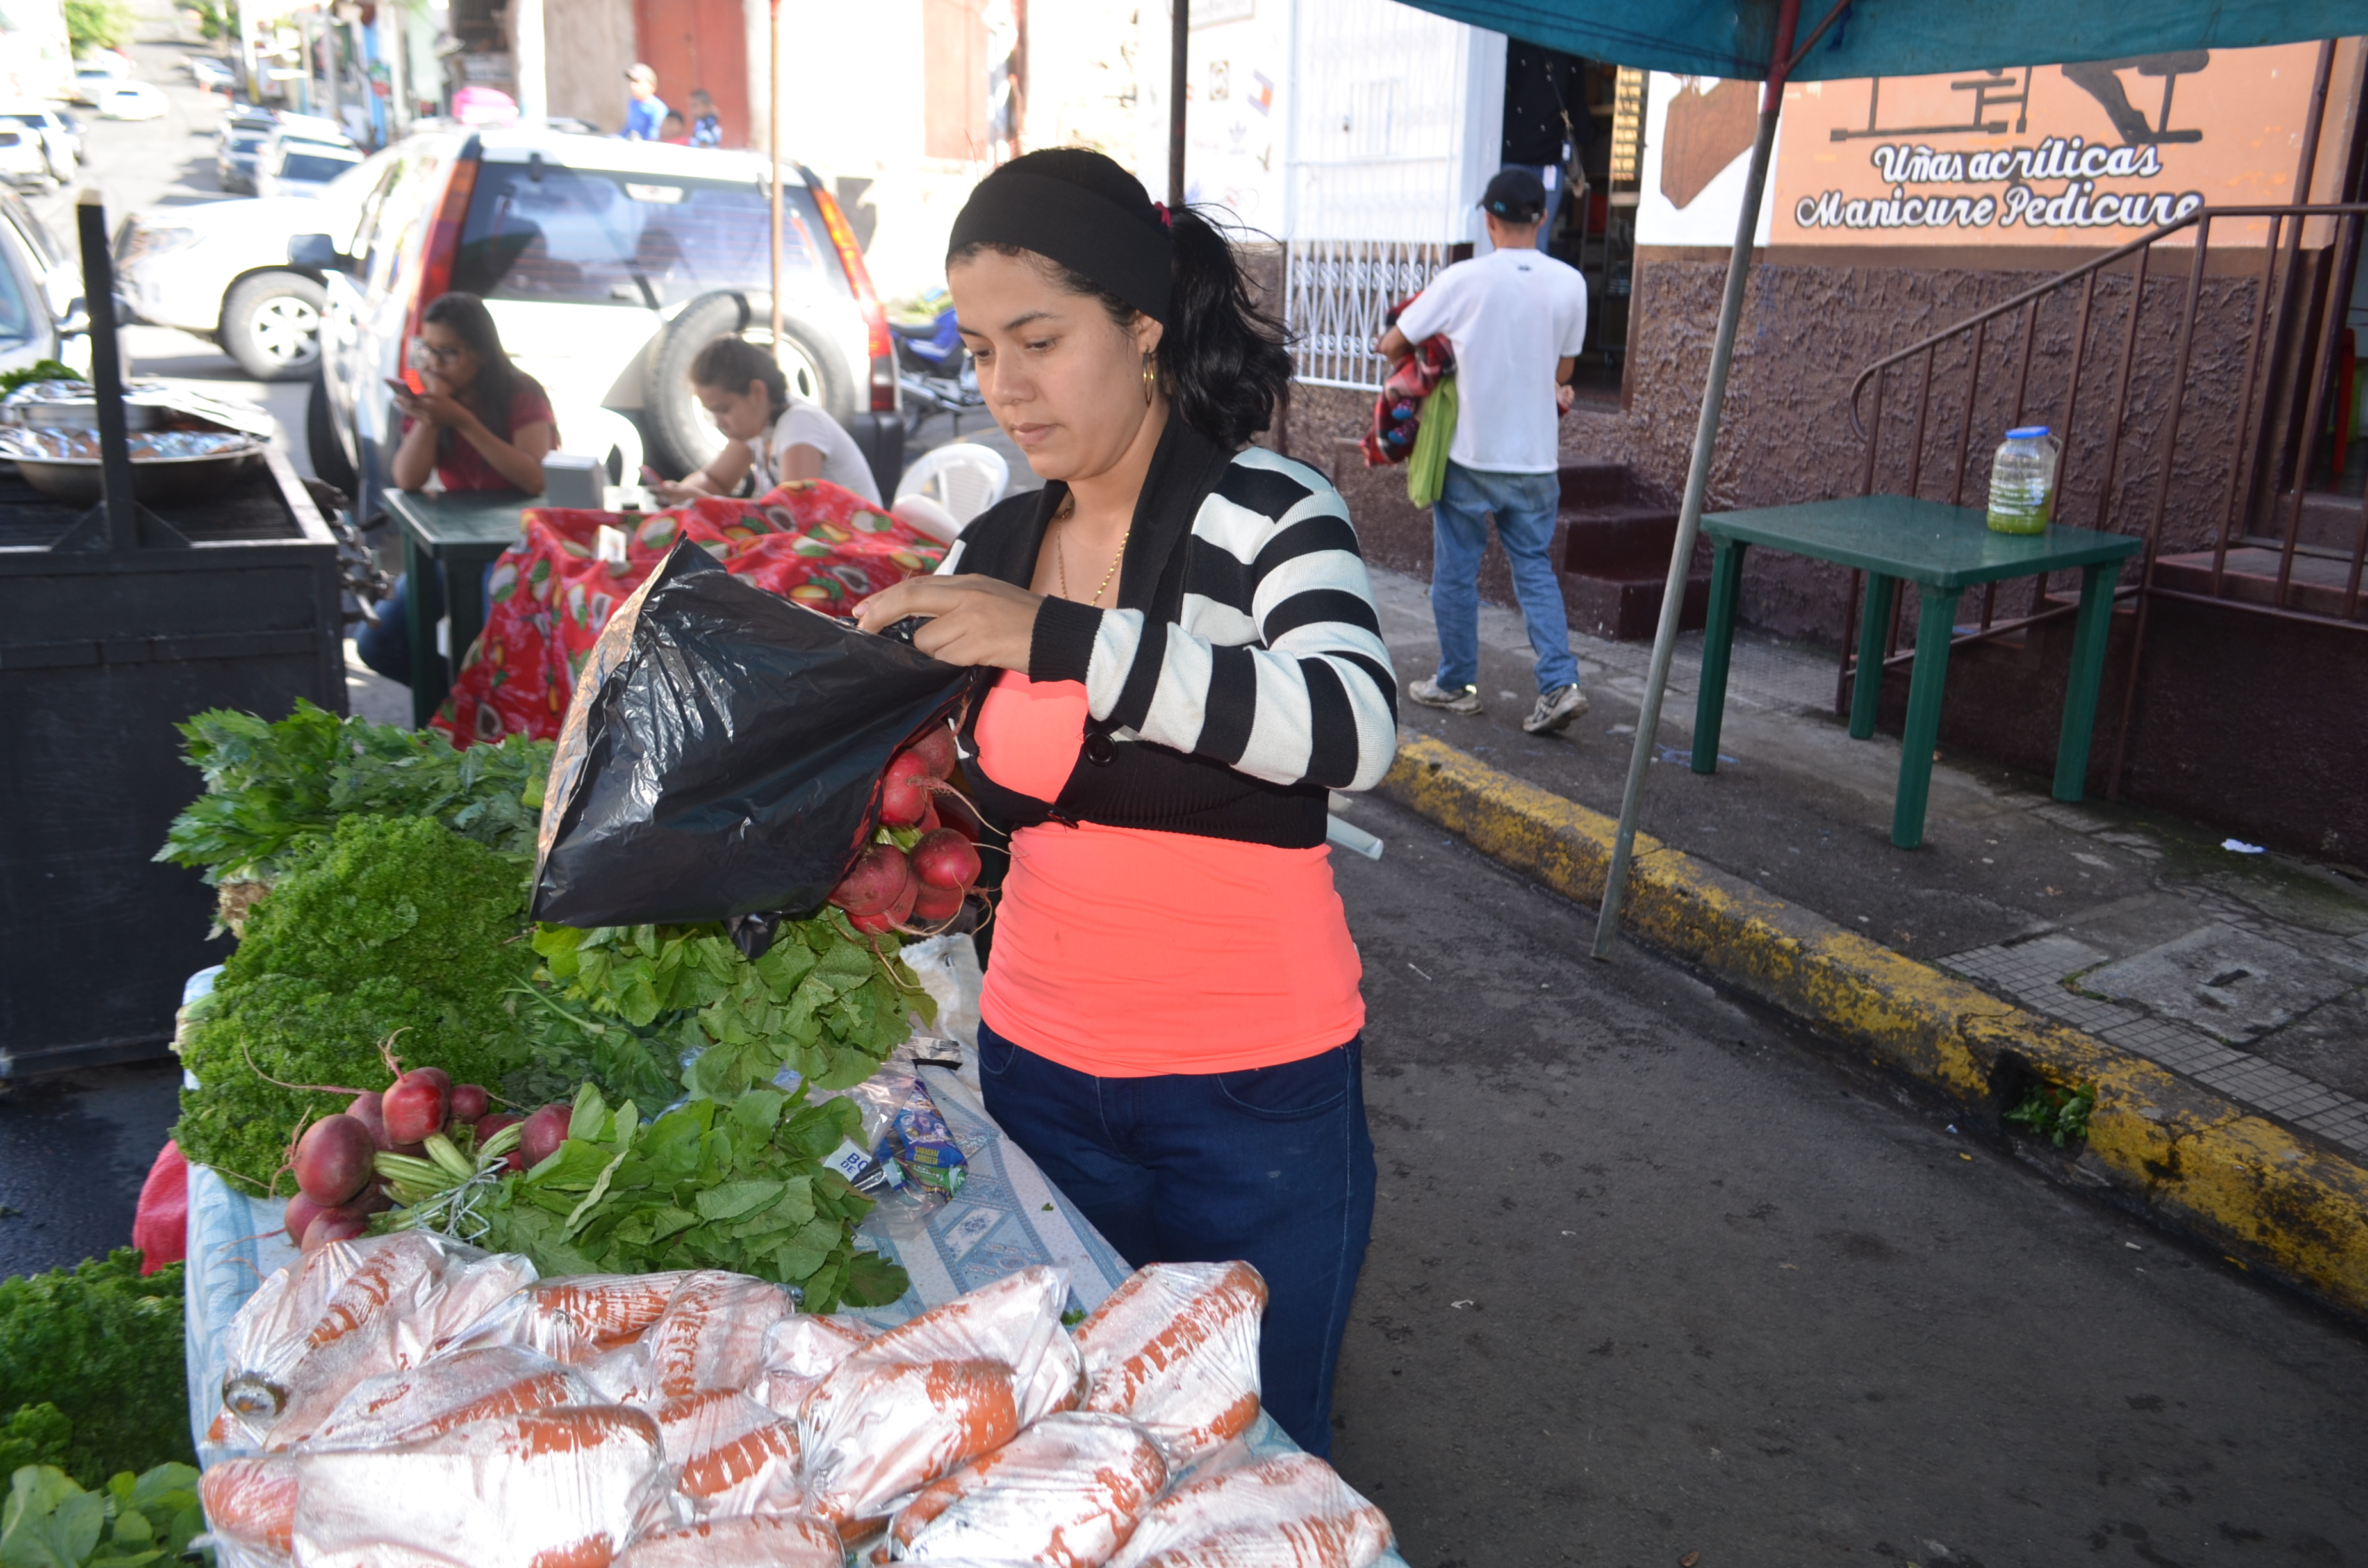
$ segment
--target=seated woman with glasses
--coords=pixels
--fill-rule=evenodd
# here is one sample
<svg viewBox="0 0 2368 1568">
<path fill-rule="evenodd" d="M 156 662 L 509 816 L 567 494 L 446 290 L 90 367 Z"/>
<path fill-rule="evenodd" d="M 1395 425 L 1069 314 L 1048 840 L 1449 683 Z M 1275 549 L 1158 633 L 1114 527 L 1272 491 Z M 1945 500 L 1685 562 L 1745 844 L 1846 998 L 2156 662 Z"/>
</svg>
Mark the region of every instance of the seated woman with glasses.
<svg viewBox="0 0 2368 1568">
<path fill-rule="evenodd" d="M 390 477 L 399 489 L 422 490 L 435 475 L 445 492 L 541 492 L 543 458 L 556 446 L 555 420 L 550 401 L 540 382 L 513 366 L 502 347 L 495 325 L 482 300 L 472 293 L 443 294 L 427 308 L 410 356 L 424 390 L 394 392 L 394 405 L 405 416 L 402 436 L 389 464 Z M 356 636 L 357 650 L 366 666 L 405 684 L 411 676 L 406 608 L 409 585 L 399 577 L 392 593 L 376 606 L 376 621 L 363 623 Z"/>
</svg>

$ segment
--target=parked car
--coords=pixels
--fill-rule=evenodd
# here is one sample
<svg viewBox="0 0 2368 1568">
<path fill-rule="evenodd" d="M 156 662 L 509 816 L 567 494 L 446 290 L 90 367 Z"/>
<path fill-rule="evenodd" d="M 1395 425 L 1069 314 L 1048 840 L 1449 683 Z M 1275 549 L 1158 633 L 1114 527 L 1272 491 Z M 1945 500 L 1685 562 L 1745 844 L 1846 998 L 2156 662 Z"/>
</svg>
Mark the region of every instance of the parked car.
<svg viewBox="0 0 2368 1568">
<path fill-rule="evenodd" d="M 0 191 L 0 371 L 23 368 L 46 358 L 59 360 L 86 375 L 90 363 L 89 321 L 76 262 L 25 202 L 12 192 Z M 127 375 L 130 369 L 128 355 L 122 357 Z"/>
<path fill-rule="evenodd" d="M 255 189 L 260 197 L 316 197 L 342 174 L 363 162 L 365 154 L 348 141 L 329 142 L 294 133 L 283 127 L 268 137 L 256 154 Z"/>
<path fill-rule="evenodd" d="M 290 239 L 299 233 L 329 233 L 341 244 L 351 232 L 361 203 L 396 156 L 391 148 L 347 168 L 315 196 L 198 203 L 132 212 L 122 222 L 113 243 L 119 288 L 138 320 L 211 337 L 252 376 L 266 381 L 305 379 L 317 369 L 319 314 L 324 295 L 321 272 L 290 267 Z"/>
<path fill-rule="evenodd" d="M 126 120 L 142 120 L 163 117 L 169 106 L 161 89 L 148 83 L 125 80 L 95 90 L 90 102 L 103 118 Z"/>
<path fill-rule="evenodd" d="M 51 176 L 61 183 L 73 178 L 82 155 L 82 139 L 79 126 L 68 117 L 47 105 L 21 102 L 0 108 L 0 126 L 17 126 L 38 134 L 44 150 Z"/>
<path fill-rule="evenodd" d="M 424 305 L 450 289 L 484 296 L 513 358 L 552 393 L 563 444 L 619 414 L 633 418 L 655 464 L 677 473 L 704 464 L 723 442 L 686 381 L 690 358 L 713 337 L 737 333 L 762 343 L 768 330 L 768 165 L 754 154 L 570 135 L 541 127 L 433 130 L 398 142 L 343 245 L 327 233 L 298 236 L 290 247 L 296 264 L 325 271 L 321 379 L 313 386 L 306 429 L 316 472 L 355 494 L 369 516 L 399 427 L 382 381 L 402 375 Z M 885 443 L 901 440 L 894 347 L 849 224 L 820 181 L 803 169 L 783 184 L 783 340 L 775 347 L 794 388 L 835 415 L 894 473 Z"/>
<path fill-rule="evenodd" d="M 215 135 L 215 165 L 218 182 L 225 191 L 252 194 L 256 189 L 256 166 L 258 151 L 279 124 L 274 111 L 249 105 L 233 104 L 224 111 L 217 125 Z"/>
<path fill-rule="evenodd" d="M 13 187 L 46 190 L 54 185 L 46 151 L 37 132 L 17 126 L 0 126 L 0 177 Z"/>
<path fill-rule="evenodd" d="M 236 73 L 230 64 L 213 55 L 195 54 L 188 57 L 188 65 L 192 77 L 199 86 L 210 92 L 228 93 L 233 90 L 237 80 Z"/>
</svg>

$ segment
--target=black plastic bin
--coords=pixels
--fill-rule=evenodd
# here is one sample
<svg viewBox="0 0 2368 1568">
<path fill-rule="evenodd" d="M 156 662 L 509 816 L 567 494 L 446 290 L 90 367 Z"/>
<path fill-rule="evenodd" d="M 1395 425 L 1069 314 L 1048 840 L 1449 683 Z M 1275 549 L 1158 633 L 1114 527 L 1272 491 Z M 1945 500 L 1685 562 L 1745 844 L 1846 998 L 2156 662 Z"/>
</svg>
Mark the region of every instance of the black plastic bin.
<svg viewBox="0 0 2368 1568">
<path fill-rule="evenodd" d="M 193 870 L 154 861 L 172 818 L 199 790 L 200 777 L 182 761 L 176 723 L 199 710 L 226 706 L 279 719 L 300 696 L 339 714 L 346 710 L 337 542 L 287 460 L 274 450 L 201 501 L 132 507 L 127 483 L 89 511 L 40 495 L 0 461 L 0 1079 L 165 1054 L 186 977 L 221 959 L 229 943 L 207 940 L 216 897 Z M 110 469 L 129 479 L 115 374 L 112 321 L 95 323 L 95 374 Z M 93 203 L 80 217 L 91 297 L 110 298 L 101 214 Z"/>
</svg>

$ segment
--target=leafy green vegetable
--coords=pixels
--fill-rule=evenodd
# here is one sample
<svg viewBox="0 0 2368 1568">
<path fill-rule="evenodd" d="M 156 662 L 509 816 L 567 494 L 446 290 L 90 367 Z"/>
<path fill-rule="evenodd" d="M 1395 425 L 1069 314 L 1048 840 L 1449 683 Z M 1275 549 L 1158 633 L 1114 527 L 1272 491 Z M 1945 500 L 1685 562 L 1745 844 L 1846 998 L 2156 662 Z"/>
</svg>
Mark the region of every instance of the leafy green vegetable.
<svg viewBox="0 0 2368 1568">
<path fill-rule="evenodd" d="M 101 1491 L 86 1491 L 54 1467 L 28 1465 L 14 1471 L 11 1492 L 0 1512 L 0 1568 L 80 1568 L 85 1564 L 124 1568 L 179 1559 L 204 1526 L 198 1493 L 199 1472 L 188 1464 L 165 1463 L 136 1476 L 128 1471 L 117 1473 Z"/>
<path fill-rule="evenodd" d="M 158 859 L 204 869 L 210 883 L 224 877 L 269 878 L 293 846 L 350 815 L 428 817 L 490 848 L 513 856 L 532 855 L 552 744 L 513 737 L 499 745 L 453 749 L 440 734 L 336 717 L 300 698 L 292 715 L 275 723 L 225 709 L 200 712 L 181 725 L 188 760 L 204 777 L 207 791 L 174 820 Z"/>
<path fill-rule="evenodd" d="M 285 1085 L 322 1085 L 333 1090 L 383 1089 L 393 1079 L 380 1051 L 383 1040 L 409 1065 L 439 1065 L 457 1081 L 494 1085 L 528 1060 L 529 1044 L 516 1015 L 534 960 L 522 933 L 527 892 L 517 862 L 427 818 L 349 817 L 290 852 L 273 894 L 256 906 L 242 942 L 185 1035 L 183 1057 L 200 1086 L 184 1091 L 176 1138 L 185 1154 L 262 1191 L 271 1188 L 290 1134 L 301 1119 L 341 1109 L 347 1095 Z"/>
<path fill-rule="evenodd" d="M 532 941 L 545 966 L 540 976 L 584 1008 L 587 1024 L 630 1026 L 642 1039 L 672 1042 L 689 1062 L 681 1081 L 694 1096 L 730 1101 L 755 1085 L 769 1084 L 785 1066 L 823 1088 L 845 1087 L 864 1080 L 909 1033 L 908 1012 L 933 1020 L 936 1006 L 888 942 L 875 948 L 834 908 L 810 919 L 782 923 L 769 949 L 755 961 L 745 959 L 719 925 L 575 928 L 542 926 Z"/>
<path fill-rule="evenodd" d="M 844 1097 L 809 1105 L 805 1089 L 749 1088 L 729 1107 L 698 1099 L 645 1123 L 631 1100 L 611 1108 L 595 1086 L 586 1084 L 575 1098 L 569 1140 L 531 1171 L 504 1177 L 476 1209 L 488 1229 L 477 1243 L 493 1250 L 523 1253 L 548 1275 L 720 1267 L 799 1287 L 806 1312 L 831 1312 L 838 1304 L 882 1305 L 902 1295 L 909 1283 L 900 1267 L 854 1247 L 853 1230 L 872 1205 L 820 1161 L 862 1133 L 858 1108 Z M 407 1211 L 398 1210 L 380 1223 L 400 1229 Z"/>
<path fill-rule="evenodd" d="M 2004 1119 L 2025 1126 L 2038 1136 L 2049 1138 L 2056 1148 L 2064 1147 L 2068 1140 L 2085 1139 L 2089 1116 L 2097 1099 L 2097 1085 L 2090 1082 L 2067 1090 L 2036 1083 L 2019 1106 L 2005 1114 Z"/>
<path fill-rule="evenodd" d="M 0 396 L 29 382 L 52 381 L 74 382 L 85 382 L 86 378 L 58 360 L 46 358 L 0 374 Z"/>
<path fill-rule="evenodd" d="M 11 1473 L 27 1465 L 63 1466 L 69 1462 L 73 1433 L 71 1421 L 53 1404 L 44 1402 L 19 1406 L 0 1434 L 0 1472 Z"/>
<path fill-rule="evenodd" d="M 36 1442 L 59 1436 L 55 1424 L 22 1407 L 49 1405 L 72 1429 L 62 1457 L 56 1462 L 74 1475 L 101 1476 L 146 1469 L 163 1460 L 193 1460 L 187 1398 L 183 1335 L 183 1268 L 176 1264 L 142 1278 L 139 1252 L 125 1247 L 74 1268 L 0 1280 L 0 1410 L 13 1411 L 9 1437 Z"/>
</svg>

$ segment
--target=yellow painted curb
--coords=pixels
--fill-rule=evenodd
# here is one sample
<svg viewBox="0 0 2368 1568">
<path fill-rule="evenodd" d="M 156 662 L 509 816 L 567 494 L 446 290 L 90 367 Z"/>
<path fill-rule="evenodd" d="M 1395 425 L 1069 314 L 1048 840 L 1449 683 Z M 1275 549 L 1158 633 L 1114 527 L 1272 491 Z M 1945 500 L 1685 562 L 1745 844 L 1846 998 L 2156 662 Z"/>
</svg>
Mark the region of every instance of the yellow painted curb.
<svg viewBox="0 0 2368 1568">
<path fill-rule="evenodd" d="M 1984 1119 L 1997 1116 L 2002 1084 L 2026 1071 L 2056 1086 L 2098 1085 L 2080 1168 L 2243 1263 L 2277 1273 L 2351 1316 L 2368 1318 L 2368 1171 L 2137 1055 L 2026 1011 L 1639 834 L 1625 901 L 1628 935 L 1672 953 L 1945 1094 Z M 1517 778 L 1429 736 L 1406 739 L 1381 790 L 1505 864 L 1581 903 L 1600 903 L 1616 827 L 1614 820 Z"/>
</svg>

